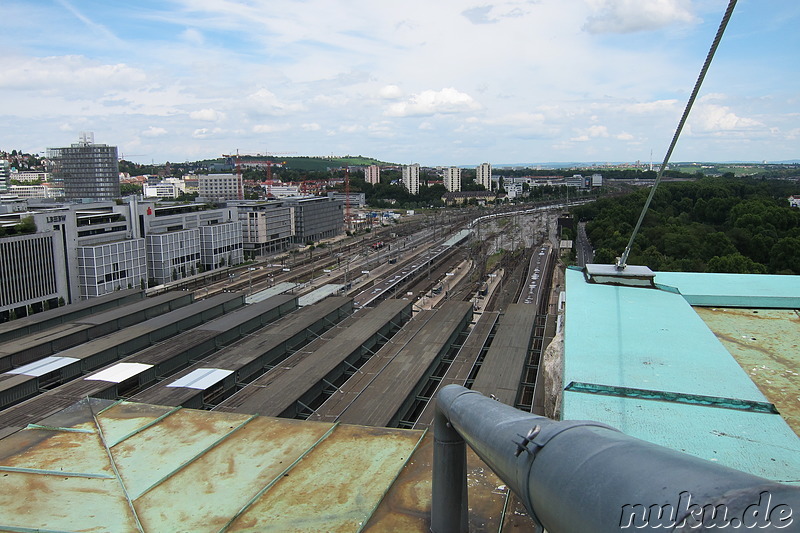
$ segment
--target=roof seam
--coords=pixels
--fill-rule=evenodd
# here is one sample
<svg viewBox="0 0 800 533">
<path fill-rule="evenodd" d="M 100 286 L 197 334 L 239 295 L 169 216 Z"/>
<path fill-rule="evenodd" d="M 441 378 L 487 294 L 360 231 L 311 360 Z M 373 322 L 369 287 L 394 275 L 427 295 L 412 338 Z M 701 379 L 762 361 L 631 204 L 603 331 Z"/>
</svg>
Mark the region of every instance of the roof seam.
<svg viewBox="0 0 800 533">
<path fill-rule="evenodd" d="M 756 412 L 768 414 L 779 414 L 774 404 L 767 402 L 761 402 L 731 398 L 646 389 L 588 383 L 572 381 L 565 387 L 565 391 L 585 393 L 675 403 L 699 405 L 710 407 Z"/>
</svg>

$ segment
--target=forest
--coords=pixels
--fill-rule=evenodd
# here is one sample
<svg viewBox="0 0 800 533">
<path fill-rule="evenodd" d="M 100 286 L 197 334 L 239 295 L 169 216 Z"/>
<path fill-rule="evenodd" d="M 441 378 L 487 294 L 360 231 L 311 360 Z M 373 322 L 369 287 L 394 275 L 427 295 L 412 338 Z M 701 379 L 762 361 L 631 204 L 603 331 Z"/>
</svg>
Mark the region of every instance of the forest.
<svg viewBox="0 0 800 533">
<path fill-rule="evenodd" d="M 629 255 L 628 264 L 645 265 L 656 271 L 725 272 L 736 273 L 800 274 L 800 209 L 789 207 L 788 196 L 800 194 L 800 185 L 797 180 L 771 180 L 759 178 L 736 178 L 729 174 L 722 177 L 707 177 L 691 182 L 662 183 L 657 190 Z M 572 212 L 580 221 L 588 221 L 585 229 L 595 251 L 594 263 L 610 264 L 624 251 L 650 189 L 640 189 L 624 196 L 602 198 L 595 202 L 574 208 Z"/>
</svg>

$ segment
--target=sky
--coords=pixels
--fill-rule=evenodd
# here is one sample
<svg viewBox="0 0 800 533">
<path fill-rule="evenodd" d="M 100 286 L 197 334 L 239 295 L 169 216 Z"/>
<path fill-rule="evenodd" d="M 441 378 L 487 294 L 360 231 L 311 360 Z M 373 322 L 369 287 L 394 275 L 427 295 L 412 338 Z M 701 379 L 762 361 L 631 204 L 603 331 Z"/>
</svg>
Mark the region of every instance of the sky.
<svg viewBox="0 0 800 533">
<path fill-rule="evenodd" d="M 36 153 L 77 142 L 82 131 L 94 132 L 95 142 L 117 146 L 123 158 L 142 163 L 210 159 L 227 153 L 325 156 L 361 155 L 399 164 L 445 165 L 508 164 L 556 162 L 660 162 L 665 154 L 729 1 L 723 0 L 139 0 L 2 0 L 3 28 L 0 41 L 0 149 Z M 799 158 L 800 118 L 800 3 L 796 0 L 739 0 L 671 161 L 779 161 Z"/>
</svg>

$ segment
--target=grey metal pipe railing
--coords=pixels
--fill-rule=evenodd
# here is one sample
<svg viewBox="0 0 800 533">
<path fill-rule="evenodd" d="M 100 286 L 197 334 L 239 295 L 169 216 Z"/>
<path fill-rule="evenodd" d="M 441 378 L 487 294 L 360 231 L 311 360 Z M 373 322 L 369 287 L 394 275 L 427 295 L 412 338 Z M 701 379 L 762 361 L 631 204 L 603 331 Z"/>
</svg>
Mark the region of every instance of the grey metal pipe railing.
<svg viewBox="0 0 800 533">
<path fill-rule="evenodd" d="M 523 412 L 458 385 L 447 385 L 437 394 L 431 527 L 433 533 L 463 532 L 467 530 L 464 452 L 458 450 L 459 435 L 520 499 L 536 522 L 550 533 L 583 532 L 601 533 L 610 531 L 652 529 L 674 532 L 716 530 L 726 523 L 729 529 L 748 529 L 752 526 L 759 531 L 800 531 L 800 487 L 778 483 L 631 437 L 608 425 L 589 421 L 557 421 Z"/>
</svg>

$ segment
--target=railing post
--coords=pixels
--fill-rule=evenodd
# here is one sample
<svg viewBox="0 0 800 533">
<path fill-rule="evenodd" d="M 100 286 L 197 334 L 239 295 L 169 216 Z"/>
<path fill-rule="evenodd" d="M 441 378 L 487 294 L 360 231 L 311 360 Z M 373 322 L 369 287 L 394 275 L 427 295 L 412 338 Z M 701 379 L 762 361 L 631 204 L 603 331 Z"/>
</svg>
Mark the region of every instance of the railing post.
<svg viewBox="0 0 800 533">
<path fill-rule="evenodd" d="M 466 443 L 437 407 L 435 411 L 434 424 L 434 442 L 432 486 L 431 533 L 466 533 L 468 529 L 468 505 L 466 463 Z"/>
</svg>

